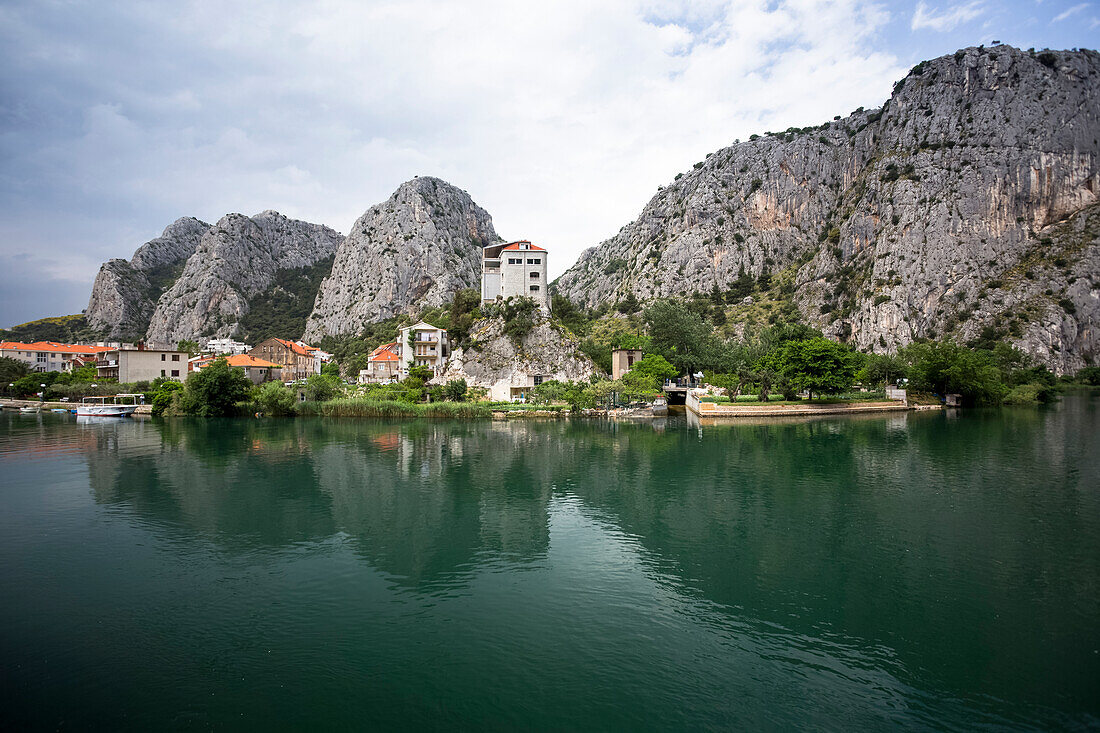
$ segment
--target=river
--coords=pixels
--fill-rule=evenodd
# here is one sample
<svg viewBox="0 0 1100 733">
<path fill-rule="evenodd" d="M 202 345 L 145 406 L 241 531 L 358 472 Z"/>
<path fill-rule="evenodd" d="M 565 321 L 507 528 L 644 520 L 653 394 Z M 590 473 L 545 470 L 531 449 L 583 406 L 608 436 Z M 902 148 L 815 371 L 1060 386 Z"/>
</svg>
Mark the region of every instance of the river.
<svg viewBox="0 0 1100 733">
<path fill-rule="evenodd" d="M 600 421 L 126 420 L 88 422 L 63 414 L 0 415 L 0 658 L 3 662 L 0 722 L 5 729 L 599 729 L 808 729 L 829 730 L 1090 728 L 1100 726 L 1100 394 L 1075 393 L 1050 408 L 923 413 L 701 426 L 681 417 L 650 425 Z"/>
</svg>

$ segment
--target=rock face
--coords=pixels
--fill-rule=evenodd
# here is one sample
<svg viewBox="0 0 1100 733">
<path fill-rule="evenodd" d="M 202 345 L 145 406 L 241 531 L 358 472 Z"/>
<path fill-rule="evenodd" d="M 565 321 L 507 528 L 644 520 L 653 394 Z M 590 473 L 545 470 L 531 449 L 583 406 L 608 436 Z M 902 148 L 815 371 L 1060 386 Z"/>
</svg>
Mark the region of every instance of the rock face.
<svg viewBox="0 0 1100 733">
<path fill-rule="evenodd" d="M 437 381 L 444 382 L 460 378 L 465 379 L 469 385 L 488 388 L 493 400 L 510 400 L 510 388 L 532 385 L 531 378 L 540 376 L 547 380 L 586 380 L 598 373 L 598 369 L 592 361 L 578 350 L 577 345 L 563 332 L 552 326 L 548 319 L 542 318 L 524 339 L 521 348 L 517 349 L 514 343 L 502 333 L 503 321 L 497 317 L 476 322 L 470 332 L 470 346 L 453 351 L 444 373 Z"/>
<path fill-rule="evenodd" d="M 161 236 L 148 242 L 137 249 L 131 260 L 112 259 L 102 265 L 94 283 L 86 314 L 88 324 L 111 339 L 134 340 L 142 338 L 147 330 L 158 299 L 180 273 L 185 262 L 196 250 L 203 235 L 211 225 L 191 217 L 179 219 L 165 229 Z"/>
<path fill-rule="evenodd" d="M 714 152 L 657 194 L 618 235 L 586 251 L 554 287 L 575 302 L 593 306 L 632 293 L 642 300 L 726 289 L 742 275 L 778 274 L 794 288 L 791 296 L 804 317 L 830 335 L 879 352 L 891 351 L 921 337 L 969 339 L 979 334 L 1005 336 L 1058 372 L 1071 371 L 1098 357 L 1096 322 L 1100 312 L 1100 165 L 1100 54 L 1090 51 L 1032 53 L 1000 46 L 967 49 L 915 66 L 880 110 L 862 110 L 820 126 L 770 134 Z"/>
<path fill-rule="evenodd" d="M 474 203 L 467 193 L 437 178 L 422 177 L 403 183 L 389 199 L 368 209 L 357 221 L 337 253 L 331 274 L 322 284 L 304 336 L 313 341 L 324 335 L 358 333 L 364 324 L 427 307 L 441 306 L 457 289 L 480 286 L 481 248 L 499 240 L 488 213 Z"/>
<path fill-rule="evenodd" d="M 151 318 L 147 336 L 149 342 L 174 343 L 179 340 L 234 336 L 242 315 L 247 314 L 249 299 L 266 290 L 274 280 L 279 270 L 304 268 L 333 255 L 344 238 L 329 227 L 290 219 L 274 211 L 266 211 L 254 217 L 232 214 L 226 215 L 204 233 L 196 250 L 187 261 L 180 276 L 161 297 Z"/>
</svg>

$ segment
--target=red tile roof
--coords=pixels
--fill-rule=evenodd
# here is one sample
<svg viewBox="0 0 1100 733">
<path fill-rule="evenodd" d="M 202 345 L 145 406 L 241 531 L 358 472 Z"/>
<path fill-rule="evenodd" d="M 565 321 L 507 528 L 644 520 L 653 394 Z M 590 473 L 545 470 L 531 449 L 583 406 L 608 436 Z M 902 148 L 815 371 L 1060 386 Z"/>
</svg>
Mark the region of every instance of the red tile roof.
<svg viewBox="0 0 1100 733">
<path fill-rule="evenodd" d="M 532 244 L 525 240 L 511 243 L 504 247 L 503 250 L 521 250 L 520 244 L 525 244 L 529 245 L 525 249 L 528 251 L 540 251 L 545 252 L 545 249 Z"/>
<path fill-rule="evenodd" d="M 6 341 L 0 343 L 0 349 L 7 350 L 32 351 L 77 354 L 93 354 L 115 350 L 110 347 L 95 346 L 74 344 L 64 344 L 56 342 L 44 341 L 29 343 Z"/>
<path fill-rule="evenodd" d="M 392 349 L 397 346 L 397 342 L 392 342 L 380 346 L 374 350 L 368 358 L 368 361 L 373 362 L 383 361 L 382 362 L 399 360 L 398 356 Z"/>
<path fill-rule="evenodd" d="M 264 360 L 248 354 L 238 354 L 225 357 L 230 367 L 250 367 L 273 368 L 282 368 L 282 366 L 269 361 Z"/>
<path fill-rule="evenodd" d="M 285 340 L 277 338 L 274 338 L 274 340 L 290 349 L 295 353 L 305 356 L 312 356 L 312 353 L 305 347 L 292 341 Z"/>
</svg>

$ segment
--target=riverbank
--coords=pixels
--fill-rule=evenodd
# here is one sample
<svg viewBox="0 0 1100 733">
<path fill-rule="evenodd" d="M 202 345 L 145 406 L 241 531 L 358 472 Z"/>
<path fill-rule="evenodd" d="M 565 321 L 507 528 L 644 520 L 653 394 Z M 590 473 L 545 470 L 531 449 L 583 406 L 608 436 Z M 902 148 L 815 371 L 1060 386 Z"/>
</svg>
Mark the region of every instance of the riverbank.
<svg viewBox="0 0 1100 733">
<path fill-rule="evenodd" d="M 941 405 L 910 404 L 901 400 L 861 401 L 816 404 L 806 403 L 794 403 L 743 405 L 702 401 L 699 395 L 689 390 L 686 400 L 687 409 L 700 417 L 726 417 L 731 418 L 754 417 L 809 416 L 906 411 L 929 410 L 942 409 Z"/>
<path fill-rule="evenodd" d="M 49 411 L 55 409 L 61 409 L 72 410 L 76 408 L 78 403 L 71 402 L 28 400 L 8 399 L 0 399 L 0 409 L 18 409 L 24 407 L 38 406 L 44 411 Z M 143 415 L 150 415 L 152 410 L 152 405 L 148 404 L 138 405 L 138 407 L 134 414 Z"/>
</svg>

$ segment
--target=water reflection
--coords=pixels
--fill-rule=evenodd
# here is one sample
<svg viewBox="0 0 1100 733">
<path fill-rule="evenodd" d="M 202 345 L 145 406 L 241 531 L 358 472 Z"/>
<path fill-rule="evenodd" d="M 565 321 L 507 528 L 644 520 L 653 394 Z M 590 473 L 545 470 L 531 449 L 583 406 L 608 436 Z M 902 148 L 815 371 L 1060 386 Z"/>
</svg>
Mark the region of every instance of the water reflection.
<svg viewBox="0 0 1100 733">
<path fill-rule="evenodd" d="M 326 420 L 118 421 L 59 432 L 51 419 L 11 422 L 0 460 L 13 451 L 83 457 L 96 503 L 167 537 L 198 539 L 234 558 L 276 552 L 304 555 L 328 551 L 335 540 L 403 592 L 422 595 L 469 592 L 485 572 L 507 571 L 515 579 L 548 568 L 562 598 L 588 587 L 607 603 L 690 617 L 693 623 L 713 626 L 727 655 L 738 645 L 761 665 L 770 654 L 800 656 L 806 666 L 838 665 L 831 674 L 860 681 L 915 705 L 914 689 L 934 690 L 938 699 L 956 699 L 994 716 L 1011 702 L 1018 720 L 1054 705 L 1072 717 L 1092 710 L 1100 678 L 1096 621 L 1100 616 L 1100 458 L 1096 401 L 1077 399 L 1048 410 L 913 414 L 706 425 L 670 420 L 666 426 L 599 422 L 387 422 Z"/>
</svg>

